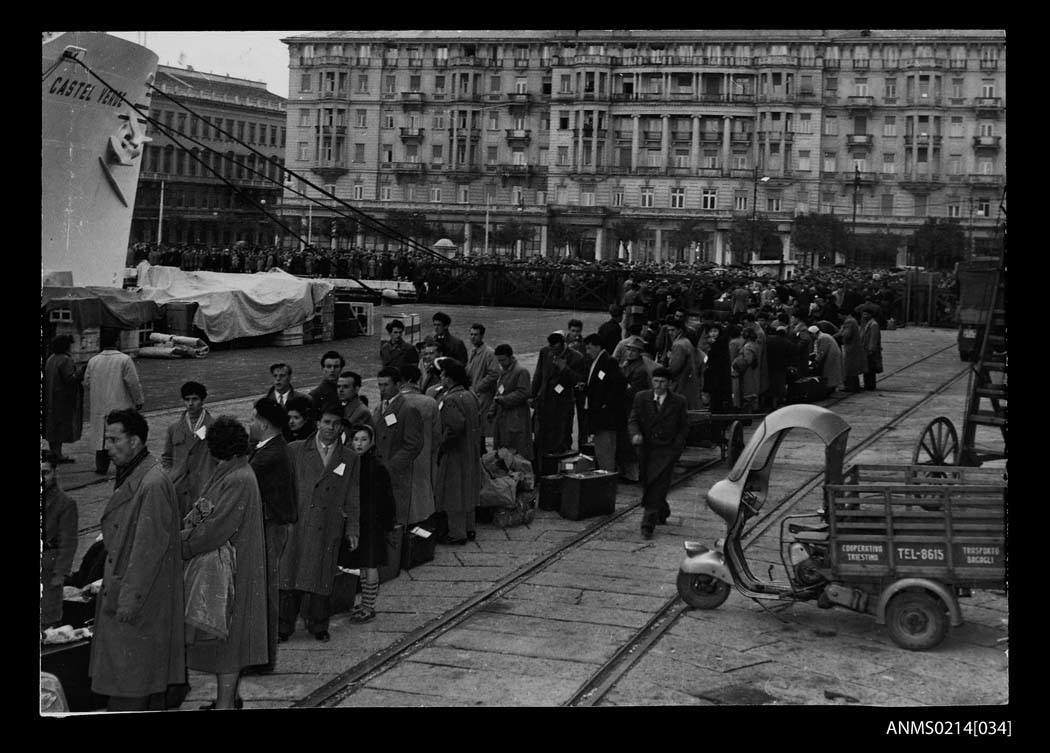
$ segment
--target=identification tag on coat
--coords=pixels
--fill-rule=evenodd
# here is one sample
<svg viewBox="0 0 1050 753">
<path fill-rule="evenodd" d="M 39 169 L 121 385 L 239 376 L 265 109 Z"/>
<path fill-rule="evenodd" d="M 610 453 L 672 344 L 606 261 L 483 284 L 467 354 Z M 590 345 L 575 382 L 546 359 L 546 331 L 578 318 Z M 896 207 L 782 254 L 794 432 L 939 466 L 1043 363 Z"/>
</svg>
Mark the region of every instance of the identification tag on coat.
<svg viewBox="0 0 1050 753">
<path fill-rule="evenodd" d="M 196 430 L 195 434 L 199 439 L 204 440 L 206 437 L 207 427 L 202 425 L 199 429 Z"/>
<path fill-rule="evenodd" d="M 503 394 L 505 390 L 505 386 L 501 384 L 497 390 L 497 395 L 501 395 Z"/>
<path fill-rule="evenodd" d="M 384 417 L 385 423 L 388 427 L 397 424 L 397 419 L 396 415 L 392 414 L 386 414 Z"/>
<path fill-rule="evenodd" d="M 341 463 L 332 470 L 336 475 L 341 476 L 344 474 L 345 468 L 345 463 Z"/>
<path fill-rule="evenodd" d="M 560 384 L 556 384 L 554 388 L 554 392 L 559 395 L 564 391 L 564 387 Z"/>
<path fill-rule="evenodd" d="M 598 376 L 599 380 L 604 380 L 606 374 L 603 370 L 599 370 L 598 372 Z"/>
<path fill-rule="evenodd" d="M 410 533 L 422 538 L 425 539 L 429 538 L 433 532 L 430 531 L 417 526 L 411 529 Z"/>
</svg>

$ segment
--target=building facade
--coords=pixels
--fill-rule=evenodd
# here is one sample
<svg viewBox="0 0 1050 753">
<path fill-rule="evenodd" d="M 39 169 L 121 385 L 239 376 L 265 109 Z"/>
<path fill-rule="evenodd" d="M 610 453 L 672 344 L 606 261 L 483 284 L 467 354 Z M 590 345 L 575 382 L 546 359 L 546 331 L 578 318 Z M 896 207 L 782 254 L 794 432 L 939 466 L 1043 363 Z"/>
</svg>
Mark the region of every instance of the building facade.
<svg viewBox="0 0 1050 753">
<path fill-rule="evenodd" d="M 794 217 L 804 213 L 834 213 L 858 234 L 888 231 L 904 238 L 931 216 L 958 219 L 976 249 L 992 242 L 1006 172 L 1005 93 L 1005 32 L 992 30 L 852 31 L 730 30 L 696 31 L 527 31 L 331 31 L 285 38 L 290 54 L 287 167 L 377 218 L 394 211 L 420 213 L 470 253 L 482 252 L 481 226 L 526 225 L 532 233 L 514 244 L 516 253 L 663 260 L 750 261 L 759 251 L 732 247 L 731 230 L 740 218 L 772 222 L 776 231 L 771 258 L 795 259 L 789 238 Z M 360 233 L 327 239 L 334 245 L 372 245 L 377 240 Z M 306 215 L 306 202 L 286 192 L 285 211 Z M 321 195 L 303 183 L 307 196 Z"/>
<path fill-rule="evenodd" d="M 279 204 L 286 145 L 286 100 L 268 91 L 264 83 L 166 66 L 158 66 L 154 86 L 184 104 L 199 117 L 192 115 L 161 94 L 153 93 L 148 115 L 179 134 L 181 146 L 152 124 L 147 129 L 152 140 L 146 147 L 132 223 L 131 243 L 144 241 L 183 244 L 227 245 L 239 241 L 264 245 L 274 242 L 276 225 L 259 210 L 260 201 L 273 208 Z M 251 153 L 227 134 L 231 134 L 265 155 L 265 159 Z M 243 192 L 243 197 L 215 174 L 223 176 Z"/>
</svg>

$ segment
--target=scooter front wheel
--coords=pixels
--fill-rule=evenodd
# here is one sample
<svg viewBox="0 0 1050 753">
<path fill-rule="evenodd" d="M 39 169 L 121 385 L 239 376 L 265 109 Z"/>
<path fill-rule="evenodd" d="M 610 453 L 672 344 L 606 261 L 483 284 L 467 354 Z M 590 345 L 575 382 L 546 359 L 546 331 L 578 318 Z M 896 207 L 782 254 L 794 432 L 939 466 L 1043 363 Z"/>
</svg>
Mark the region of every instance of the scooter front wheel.
<svg viewBox="0 0 1050 753">
<path fill-rule="evenodd" d="M 715 609 L 724 603 L 730 594 L 730 586 L 722 581 L 709 575 L 680 571 L 677 578 L 677 588 L 680 596 L 689 606 L 700 609 Z"/>
</svg>

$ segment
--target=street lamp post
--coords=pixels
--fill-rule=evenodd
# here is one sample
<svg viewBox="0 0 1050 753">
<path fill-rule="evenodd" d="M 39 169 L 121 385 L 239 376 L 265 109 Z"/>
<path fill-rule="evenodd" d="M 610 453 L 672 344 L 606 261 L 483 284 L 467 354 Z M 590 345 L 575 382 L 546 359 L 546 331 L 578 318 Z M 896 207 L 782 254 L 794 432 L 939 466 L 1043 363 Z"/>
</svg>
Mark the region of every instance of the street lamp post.
<svg viewBox="0 0 1050 753">
<path fill-rule="evenodd" d="M 752 215 L 751 234 L 750 253 L 753 258 L 756 254 L 756 233 L 757 211 L 757 190 L 759 182 L 767 183 L 770 179 L 767 175 L 759 178 L 757 163 L 753 170 L 753 198 Z"/>
</svg>

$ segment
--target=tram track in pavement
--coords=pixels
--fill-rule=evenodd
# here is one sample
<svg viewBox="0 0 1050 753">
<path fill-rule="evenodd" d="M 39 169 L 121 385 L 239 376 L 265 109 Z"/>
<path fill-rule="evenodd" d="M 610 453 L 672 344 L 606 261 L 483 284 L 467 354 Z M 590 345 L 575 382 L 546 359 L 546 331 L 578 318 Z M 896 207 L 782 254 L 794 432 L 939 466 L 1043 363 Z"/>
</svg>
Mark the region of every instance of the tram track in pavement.
<svg viewBox="0 0 1050 753">
<path fill-rule="evenodd" d="M 572 707 L 588 707 L 598 705 L 601 701 L 666 632 L 672 628 L 689 608 L 676 593 L 664 603 L 644 626 L 596 671 L 564 705 Z M 746 551 L 757 542 L 763 534 L 789 514 L 795 506 L 821 484 L 824 474 L 822 470 L 814 473 L 769 508 L 763 510 L 751 526 L 744 531 L 742 538 L 748 541 L 742 546 Z M 971 367 L 967 366 L 934 388 L 848 449 L 844 458 L 844 463 L 873 445 L 914 412 L 969 373 Z M 945 348 L 913 362 L 885 375 L 884 379 L 898 373 L 942 352 Z M 850 395 L 844 395 L 826 403 L 825 408 L 847 399 Z"/>
<path fill-rule="evenodd" d="M 577 549 L 640 507 L 641 499 L 599 521 L 559 545 L 555 549 L 520 567 L 491 586 L 409 633 L 389 646 L 340 674 L 293 704 L 292 708 L 321 708 L 337 706 L 368 683 L 432 644 L 443 635 L 458 627 L 531 577 Z M 676 621 L 687 608 L 676 594 L 662 605 L 651 618 L 598 669 L 564 705 L 573 706 L 595 706 Z M 908 407 L 848 451 L 847 458 L 855 455 L 874 443 L 895 425 L 968 372 L 967 367 Z M 823 473 L 817 473 L 772 507 L 766 515 L 774 516 L 788 503 L 798 503 L 818 482 Z M 672 481 L 672 489 L 698 474 L 723 462 L 721 457 L 685 466 Z M 881 381 L 907 370 L 949 349 L 955 345 L 932 352 L 882 376 Z M 823 403 L 824 407 L 830 407 L 852 396 L 845 394 Z"/>
</svg>

